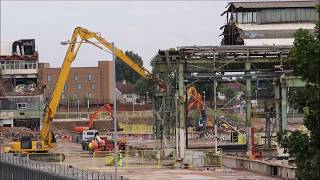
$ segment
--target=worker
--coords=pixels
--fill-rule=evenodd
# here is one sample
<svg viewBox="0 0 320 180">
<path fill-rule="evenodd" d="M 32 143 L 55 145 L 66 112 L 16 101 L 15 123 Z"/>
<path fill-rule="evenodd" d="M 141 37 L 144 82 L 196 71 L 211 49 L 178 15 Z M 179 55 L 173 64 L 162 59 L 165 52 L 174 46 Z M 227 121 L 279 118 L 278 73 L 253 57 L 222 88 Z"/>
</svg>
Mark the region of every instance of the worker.
<svg viewBox="0 0 320 180">
<path fill-rule="evenodd" d="M 122 168 L 123 164 L 123 157 L 120 149 L 120 153 L 119 151 L 118 155 L 119 153 L 118 158 L 118 166 L 121 166 Z"/>
</svg>

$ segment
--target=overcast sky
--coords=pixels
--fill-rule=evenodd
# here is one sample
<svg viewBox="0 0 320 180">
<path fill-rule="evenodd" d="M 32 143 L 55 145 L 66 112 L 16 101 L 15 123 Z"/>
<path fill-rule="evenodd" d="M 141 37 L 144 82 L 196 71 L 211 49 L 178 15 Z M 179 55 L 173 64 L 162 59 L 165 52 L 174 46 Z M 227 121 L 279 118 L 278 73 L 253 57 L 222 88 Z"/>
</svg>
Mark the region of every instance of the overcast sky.
<svg viewBox="0 0 320 180">
<path fill-rule="evenodd" d="M 40 62 L 49 62 L 51 67 L 59 67 L 62 63 L 67 47 L 60 45 L 61 41 L 70 39 L 73 29 L 78 26 L 86 27 L 90 30 L 102 33 L 102 37 L 106 38 L 109 42 L 114 42 L 117 47 L 123 50 L 132 50 L 137 53 L 143 58 L 145 67 L 150 68 L 149 61 L 155 55 L 159 49 L 167 49 L 173 47 L 188 45 L 219 45 L 221 40 L 218 36 L 222 33 L 219 28 L 224 24 L 225 18 L 219 15 L 226 9 L 227 1 L 216 1 L 186 2 L 177 1 L 171 2 L 166 1 L 154 2 L 139 1 L 133 2 L 129 2 L 123 1 L 119 2 L 101 1 L 90 2 L 82 1 L 66 1 L 68 2 L 54 1 L 47 2 L 39 1 L 21 1 L 19 2 L 1 1 L 1 41 L 35 38 L 40 56 Z M 72 66 L 96 66 L 98 60 L 110 60 L 113 58 L 107 53 L 89 45 L 84 45 L 80 50 L 77 58 Z"/>
</svg>

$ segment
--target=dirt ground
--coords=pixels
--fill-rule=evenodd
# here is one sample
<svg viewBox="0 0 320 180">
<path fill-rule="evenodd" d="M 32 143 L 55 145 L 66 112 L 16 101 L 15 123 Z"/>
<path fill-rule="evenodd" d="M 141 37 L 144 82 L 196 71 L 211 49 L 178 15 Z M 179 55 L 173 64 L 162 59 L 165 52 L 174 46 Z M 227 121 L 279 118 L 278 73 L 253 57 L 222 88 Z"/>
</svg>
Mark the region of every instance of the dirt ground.
<svg viewBox="0 0 320 180">
<path fill-rule="evenodd" d="M 135 167 L 128 166 L 130 167 L 118 167 L 118 174 L 127 177 L 137 180 L 144 180 L 147 178 L 152 177 L 152 179 L 163 180 L 188 180 L 195 179 L 204 180 L 209 179 L 213 180 L 218 179 L 234 180 L 245 179 L 265 180 L 274 179 L 278 179 L 252 172 L 246 171 L 227 168 L 211 168 L 207 170 L 204 169 L 200 170 L 178 169 L 168 168 L 157 168 L 149 166 L 144 167 L 140 167 L 134 166 Z M 93 158 L 91 154 L 82 150 L 80 144 L 72 143 L 65 140 L 59 140 L 57 148 L 55 151 L 64 153 L 66 155 L 66 159 L 62 164 L 68 165 L 72 165 L 74 167 L 91 170 L 102 172 L 107 172 L 114 173 L 114 166 L 105 166 L 105 160 L 103 157 L 99 157 Z"/>
</svg>

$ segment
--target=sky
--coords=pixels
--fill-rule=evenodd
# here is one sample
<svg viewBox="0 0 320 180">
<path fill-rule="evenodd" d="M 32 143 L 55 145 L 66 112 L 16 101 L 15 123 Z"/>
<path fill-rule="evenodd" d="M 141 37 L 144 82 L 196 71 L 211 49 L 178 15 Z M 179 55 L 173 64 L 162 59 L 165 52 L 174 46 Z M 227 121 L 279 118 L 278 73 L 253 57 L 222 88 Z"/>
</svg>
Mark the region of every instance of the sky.
<svg viewBox="0 0 320 180">
<path fill-rule="evenodd" d="M 1 41 L 12 41 L 20 39 L 36 39 L 36 45 L 40 54 L 39 62 L 49 62 L 51 67 L 60 67 L 62 63 L 67 47 L 60 44 L 60 42 L 70 39 L 74 28 L 80 26 L 95 32 L 100 32 L 102 37 L 110 42 L 114 42 L 116 47 L 123 50 L 131 50 L 140 55 L 144 62 L 146 68 L 150 69 L 150 61 L 152 57 L 156 55 L 159 49 L 165 49 L 174 48 L 178 46 L 203 45 L 219 45 L 222 38 L 218 36 L 223 32 L 219 28 L 224 25 L 225 17 L 219 16 L 225 9 L 227 1 L 175 1 L 171 2 L 167 1 L 154 1 L 150 2 L 144 1 L 95 1 L 93 2 L 83 1 L 1 1 Z M 88 44 L 84 44 L 80 49 L 77 57 L 75 61 L 72 65 L 74 67 L 97 66 L 98 60 L 112 60 L 112 56 L 108 53 Z"/>
</svg>

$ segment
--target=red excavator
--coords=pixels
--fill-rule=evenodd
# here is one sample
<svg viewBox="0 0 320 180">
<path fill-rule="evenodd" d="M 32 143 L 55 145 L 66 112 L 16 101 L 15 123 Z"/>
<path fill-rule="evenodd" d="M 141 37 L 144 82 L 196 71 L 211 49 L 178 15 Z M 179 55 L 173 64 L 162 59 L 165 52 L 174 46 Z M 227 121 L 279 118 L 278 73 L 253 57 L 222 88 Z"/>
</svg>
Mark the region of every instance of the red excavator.
<svg viewBox="0 0 320 180">
<path fill-rule="evenodd" d="M 93 129 L 93 127 L 94 121 L 101 112 L 104 112 L 108 113 L 108 116 L 112 117 L 112 107 L 108 104 L 106 104 L 99 109 L 89 116 L 89 120 L 87 124 L 85 125 L 87 126 L 82 126 L 74 127 L 74 131 L 79 134 L 80 134 L 85 130 Z"/>
</svg>

